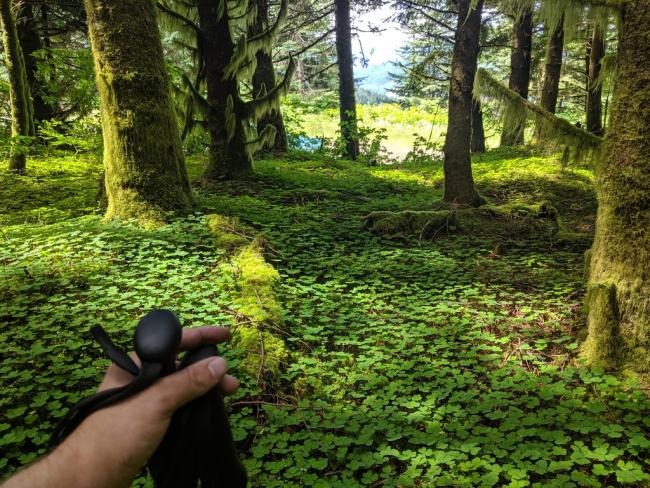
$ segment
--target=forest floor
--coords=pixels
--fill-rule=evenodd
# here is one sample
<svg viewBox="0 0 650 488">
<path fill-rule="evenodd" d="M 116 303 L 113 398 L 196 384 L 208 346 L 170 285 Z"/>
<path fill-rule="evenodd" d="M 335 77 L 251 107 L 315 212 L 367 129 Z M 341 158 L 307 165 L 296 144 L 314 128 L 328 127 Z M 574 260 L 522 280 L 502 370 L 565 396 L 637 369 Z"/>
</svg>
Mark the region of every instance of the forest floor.
<svg viewBox="0 0 650 488">
<path fill-rule="evenodd" d="M 92 324 L 100 323 L 126 346 L 136 319 L 152 307 L 174 308 L 187 325 L 223 324 L 237 326 L 239 318 L 231 268 L 221 266 L 228 251 L 214 247 L 205 216 L 216 213 L 234 217 L 256 232 L 280 278 L 275 290 L 283 311 L 265 326 L 284 339 L 287 350 L 279 375 L 262 380 L 243 374 L 241 390 L 230 400 L 233 429 L 254 486 L 468 486 L 643 486 L 650 478 L 650 400 L 633 377 L 580 366 L 577 361 L 578 337 L 583 327 L 583 253 L 590 245 L 596 205 L 589 167 L 564 168 L 553 159 L 507 150 L 476 157 L 474 167 L 478 187 L 493 203 L 551 201 L 559 211 L 567 235 L 556 239 L 501 235 L 441 235 L 431 243 L 413 238 L 386 239 L 362 230 L 363 216 L 378 210 L 427 210 L 442 196 L 441 164 L 383 168 L 305 158 L 257 163 L 255 180 L 197 190 L 198 213 L 157 230 L 143 231 L 126 224 L 103 223 L 95 207 L 98 164 L 90 159 L 71 158 L 34 161 L 28 177 L 0 176 L 1 274 L 0 284 L 0 412 L 0 473 L 30 461 L 42 449 L 54 422 L 73 401 L 91 392 L 107 362 L 85 333 Z M 244 353 L 231 346 L 226 351 L 236 374 Z M 194 178 L 201 172 L 202 161 L 190 160 L 189 169 Z"/>
</svg>

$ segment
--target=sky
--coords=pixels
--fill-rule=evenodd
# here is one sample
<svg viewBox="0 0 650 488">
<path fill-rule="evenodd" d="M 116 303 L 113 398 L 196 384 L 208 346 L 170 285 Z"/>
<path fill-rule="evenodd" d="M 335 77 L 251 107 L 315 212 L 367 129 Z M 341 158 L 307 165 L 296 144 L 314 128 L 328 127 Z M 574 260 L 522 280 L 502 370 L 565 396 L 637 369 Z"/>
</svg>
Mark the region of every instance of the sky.
<svg viewBox="0 0 650 488">
<path fill-rule="evenodd" d="M 369 60 L 369 66 L 373 66 L 398 59 L 398 50 L 406 43 L 407 35 L 400 30 L 397 23 L 385 20 L 390 17 L 393 10 L 390 6 L 385 6 L 371 13 L 364 14 L 361 17 L 357 16 L 355 20 L 355 26 L 362 30 L 368 30 L 369 25 L 382 27 L 384 31 L 377 33 L 359 32 L 359 34 L 365 55 Z M 361 51 L 358 40 L 352 45 L 356 56 L 360 58 Z M 356 65 L 360 66 L 360 60 L 358 60 Z"/>
</svg>

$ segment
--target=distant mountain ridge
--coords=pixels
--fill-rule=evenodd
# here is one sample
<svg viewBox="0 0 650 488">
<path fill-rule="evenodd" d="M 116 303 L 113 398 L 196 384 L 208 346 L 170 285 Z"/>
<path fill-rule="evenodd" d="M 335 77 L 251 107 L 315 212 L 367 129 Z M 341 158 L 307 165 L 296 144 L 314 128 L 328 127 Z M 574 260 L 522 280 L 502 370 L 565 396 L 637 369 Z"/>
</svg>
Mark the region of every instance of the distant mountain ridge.
<svg viewBox="0 0 650 488">
<path fill-rule="evenodd" d="M 357 69 L 355 73 L 356 84 L 359 88 L 384 96 L 395 97 L 388 91 L 394 88 L 394 81 L 389 77 L 389 72 L 396 72 L 400 69 L 394 65 L 393 62 L 387 62 L 376 65 L 365 68 Z"/>
</svg>

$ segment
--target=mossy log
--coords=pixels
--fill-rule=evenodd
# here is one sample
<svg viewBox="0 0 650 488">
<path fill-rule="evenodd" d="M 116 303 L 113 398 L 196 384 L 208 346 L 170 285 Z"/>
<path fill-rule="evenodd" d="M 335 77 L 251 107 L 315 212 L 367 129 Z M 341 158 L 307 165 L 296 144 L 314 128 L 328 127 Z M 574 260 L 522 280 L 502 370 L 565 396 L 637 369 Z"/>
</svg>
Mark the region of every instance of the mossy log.
<svg viewBox="0 0 650 488">
<path fill-rule="evenodd" d="M 275 382 L 279 377 L 283 365 L 288 362 L 289 352 L 282 337 L 276 335 L 277 330 L 282 330 L 284 310 L 276 290 L 281 275 L 264 257 L 262 239 L 252 236 L 254 231 L 240 223 L 238 219 L 217 214 L 207 216 L 208 227 L 217 247 L 226 250 L 231 257 L 229 261 L 221 265 L 228 275 L 235 277 L 230 285 L 234 298 L 233 305 L 237 312 L 237 322 L 233 330 L 233 344 L 235 348 L 244 351 L 244 357 L 238 368 L 252 377 L 256 377 L 258 382 Z"/>
<path fill-rule="evenodd" d="M 648 48 L 650 44 L 650 1 L 636 0 L 622 6 L 622 29 L 620 34 L 618 60 L 618 76 L 613 103 L 611 120 L 596 175 L 596 186 L 599 204 L 594 245 L 590 253 L 586 306 L 588 313 L 588 337 L 582 349 L 584 357 L 591 363 L 614 367 L 626 367 L 642 372 L 650 372 L 650 131 L 650 76 Z"/>
<path fill-rule="evenodd" d="M 478 208 L 466 208 L 430 211 L 406 211 L 396 212 L 382 211 L 374 212 L 365 217 L 364 228 L 378 235 L 389 237 L 415 237 L 428 240 L 454 233 L 485 237 L 513 237 L 542 236 L 551 238 L 555 236 L 560 228 L 558 211 L 547 201 L 534 205 L 512 204 L 500 206 L 488 205 Z"/>
<path fill-rule="evenodd" d="M 85 0 L 89 31 L 93 53 L 97 83 L 100 96 L 104 149 L 105 184 L 108 201 L 106 218 L 138 219 L 143 226 L 155 225 L 163 221 L 167 213 L 186 210 L 191 206 L 191 194 L 182 152 L 179 132 L 170 94 L 170 84 L 164 61 L 155 8 L 151 1 L 121 0 Z"/>
</svg>

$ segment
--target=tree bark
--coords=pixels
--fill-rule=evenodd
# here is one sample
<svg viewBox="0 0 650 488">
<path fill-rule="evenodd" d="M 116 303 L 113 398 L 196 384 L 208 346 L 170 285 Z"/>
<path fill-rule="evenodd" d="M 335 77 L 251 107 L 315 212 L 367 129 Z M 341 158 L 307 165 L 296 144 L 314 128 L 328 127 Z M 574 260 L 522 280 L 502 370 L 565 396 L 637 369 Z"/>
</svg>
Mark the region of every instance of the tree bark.
<svg viewBox="0 0 650 488">
<path fill-rule="evenodd" d="M 602 87 L 598 82 L 602 66 L 601 63 L 605 53 L 605 45 L 601 29 L 596 22 L 594 27 L 590 43 L 588 69 L 587 92 L 586 115 L 586 127 L 587 131 L 599 136 L 603 135 L 602 112 Z"/>
<path fill-rule="evenodd" d="M 470 0 L 458 0 L 458 20 L 452 61 L 449 94 L 448 123 L 444 151 L 444 168 L 445 180 L 444 201 L 461 205 L 480 206 L 483 202 L 474 185 L 470 157 L 472 130 L 473 85 L 477 68 L 481 19 L 484 0 L 479 0 L 475 8 L 470 12 Z"/>
<path fill-rule="evenodd" d="M 360 153 L 357 128 L 356 100 L 354 78 L 350 13 L 350 0 L 335 0 L 336 34 L 337 61 L 339 73 L 340 123 L 341 127 L 341 133 L 345 146 L 346 156 L 355 161 Z"/>
<path fill-rule="evenodd" d="M 163 221 L 168 212 L 188 210 L 191 204 L 191 194 L 181 148 L 179 132 L 170 94 L 170 81 L 165 67 L 155 8 L 151 0 L 84 0 L 94 60 L 96 77 L 100 98 L 104 148 L 104 161 L 106 192 L 108 197 L 107 218 L 138 219 L 143 226 L 156 225 Z"/>
<path fill-rule="evenodd" d="M 541 92 L 540 106 L 551 113 L 556 113 L 563 59 L 564 35 L 563 18 L 553 33 L 550 35 L 546 51 L 544 76 Z M 537 126 L 535 130 L 534 141 L 539 142 L 541 138 L 540 130 Z"/>
<path fill-rule="evenodd" d="M 528 10 L 515 18 L 513 26 L 512 48 L 510 66 L 509 88 L 517 93 L 526 99 L 528 98 L 530 78 L 532 51 L 532 32 L 533 26 L 532 15 L 532 11 Z M 504 121 L 504 128 L 501 139 L 501 146 L 514 146 L 523 144 L 525 124 L 519 124 L 507 118 Z"/>
<path fill-rule="evenodd" d="M 12 0 L 0 0 L 0 23 L 2 27 L 5 56 L 5 63 L 9 78 L 9 90 L 10 96 L 12 137 L 26 137 L 35 135 L 33 119 L 33 109 L 25 69 L 25 63 L 17 32 L 16 25 L 12 10 Z M 13 147 L 9 159 L 9 171 L 23 173 L 26 168 L 26 159 L 22 142 L 18 141 L 18 147 Z"/>
<path fill-rule="evenodd" d="M 596 179 L 599 205 L 595 240 L 590 253 L 588 288 L 586 303 L 588 311 L 588 337 L 582 348 L 583 355 L 591 362 L 612 366 L 623 366 L 647 373 L 650 369 L 650 134 L 650 70 L 646 67 L 650 66 L 650 0 L 634 0 L 621 6 L 622 26 L 619 39 L 618 73 L 611 115 L 611 128 L 607 133 Z"/>
<path fill-rule="evenodd" d="M 235 48 L 230 31 L 228 8 L 219 13 L 219 3 L 212 0 L 199 0 L 197 4 L 199 20 L 199 49 L 204 59 L 208 108 L 206 115 L 207 125 L 211 140 L 209 162 L 203 176 L 205 182 L 242 178 L 253 172 L 252 159 L 246 147 L 247 136 L 243 121 L 242 107 L 237 76 L 224 76 L 231 61 Z"/>
<path fill-rule="evenodd" d="M 25 3 L 21 3 L 18 12 L 16 21 L 19 40 L 22 48 L 25 62 L 26 75 L 33 103 L 34 117 L 35 122 L 40 122 L 44 120 L 50 120 L 54 114 L 52 108 L 43 98 L 43 87 L 39 85 L 39 81 L 37 78 L 37 60 L 33 55 L 38 51 L 44 48 L 37 23 L 34 14 L 32 5 Z"/>
<path fill-rule="evenodd" d="M 254 97 L 258 97 L 260 93 L 267 92 L 275 88 L 277 81 L 272 56 L 264 50 L 261 50 L 256 53 L 257 66 L 252 79 L 253 91 Z M 267 149 L 273 153 L 286 153 L 288 150 L 288 142 L 286 130 L 281 110 L 279 108 L 260 118 L 257 124 L 258 133 L 261 133 L 268 124 L 276 128 L 276 137 L 274 143 Z M 268 20 L 269 9 L 268 0 L 256 0 L 257 10 L 257 15 L 254 30 L 255 34 L 265 31 L 269 26 L 269 18 Z"/>
<path fill-rule="evenodd" d="M 484 127 L 483 124 L 483 117 L 481 104 L 479 100 L 473 100 L 472 109 L 472 126 L 471 149 L 471 153 L 483 153 L 486 151 Z"/>
</svg>

